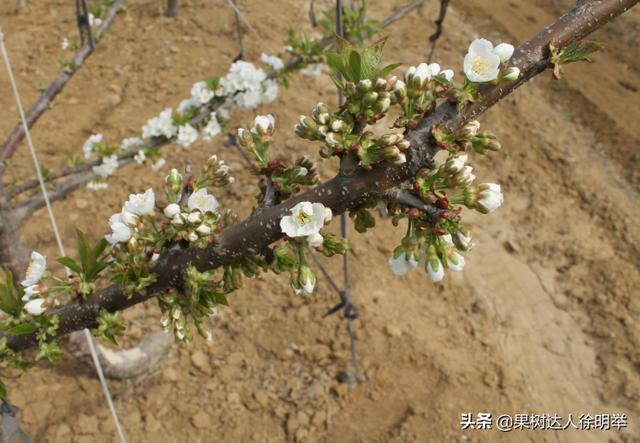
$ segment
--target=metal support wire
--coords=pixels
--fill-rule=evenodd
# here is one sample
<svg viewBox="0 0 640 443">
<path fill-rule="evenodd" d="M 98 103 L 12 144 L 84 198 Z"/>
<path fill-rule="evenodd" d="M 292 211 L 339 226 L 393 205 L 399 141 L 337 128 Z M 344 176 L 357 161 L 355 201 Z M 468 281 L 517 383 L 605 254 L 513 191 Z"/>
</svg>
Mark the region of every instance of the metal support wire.
<svg viewBox="0 0 640 443">
<path fill-rule="evenodd" d="M 349 294 L 350 288 L 349 259 L 348 249 L 343 256 L 343 290 L 339 292 L 341 300 L 341 302 L 326 315 L 330 315 L 340 309 L 343 309 L 343 314 L 346 320 L 347 326 L 347 330 L 350 340 L 351 356 L 356 384 L 362 380 L 359 370 L 355 334 L 353 328 L 353 322 L 357 317 L 357 308 L 351 303 Z M 343 7 L 342 0 L 336 0 L 335 22 L 336 24 L 336 35 L 340 37 L 344 38 L 343 16 Z M 348 239 L 348 221 L 347 214 L 343 213 L 340 218 L 341 234 L 343 238 Z M 338 92 L 338 102 L 341 107 L 344 103 L 344 98 L 340 90 Z M 331 280 L 327 272 L 323 271 L 326 277 Z"/>
</svg>

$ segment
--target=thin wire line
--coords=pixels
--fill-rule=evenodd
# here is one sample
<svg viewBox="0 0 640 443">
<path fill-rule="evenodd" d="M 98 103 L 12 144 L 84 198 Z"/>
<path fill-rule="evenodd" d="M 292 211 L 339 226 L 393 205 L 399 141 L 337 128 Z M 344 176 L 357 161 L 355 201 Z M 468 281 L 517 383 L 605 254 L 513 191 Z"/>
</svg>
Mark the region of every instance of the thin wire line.
<svg viewBox="0 0 640 443">
<path fill-rule="evenodd" d="M 37 176 L 57 243 L 61 256 L 66 255 L 50 200 L 49 199 L 45 183 L 35 149 L 30 133 L 17 86 L 4 42 L 4 34 L 0 31 L 0 49 L 7 71 L 25 133 Z M 84 332 L 96 370 L 118 434 L 122 443 L 126 443 L 126 439 L 122 430 L 113 402 L 111 395 L 104 376 L 90 332 L 85 327 Z M 70 273 L 69 269 L 65 268 L 68 276 Z"/>
<path fill-rule="evenodd" d="M 235 13 L 239 15 L 242 20 L 254 34 L 257 37 L 255 38 L 262 39 L 256 30 L 240 10 L 234 3 L 232 0 L 227 0 L 230 6 L 234 9 Z"/>
</svg>

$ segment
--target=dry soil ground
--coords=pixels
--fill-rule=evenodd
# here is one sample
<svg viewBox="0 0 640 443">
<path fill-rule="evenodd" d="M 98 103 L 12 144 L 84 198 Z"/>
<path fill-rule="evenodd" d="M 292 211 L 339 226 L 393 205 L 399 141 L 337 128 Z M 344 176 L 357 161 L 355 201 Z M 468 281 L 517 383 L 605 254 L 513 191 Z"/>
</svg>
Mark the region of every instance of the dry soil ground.
<svg viewBox="0 0 640 443">
<path fill-rule="evenodd" d="M 157 371 L 141 379 L 109 382 L 129 441 L 536 441 L 640 441 L 640 279 L 639 180 L 640 64 L 637 47 L 640 28 L 640 10 L 633 10 L 593 36 L 607 45 L 593 63 L 568 67 L 565 81 L 552 82 L 548 73 L 534 80 L 482 117 L 482 123 L 499 135 L 505 149 L 487 158 L 471 158 L 482 180 L 502 183 L 506 202 L 494 215 L 468 217 L 477 242 L 464 271 L 434 287 L 419 270 L 400 280 L 392 275 L 385 263 L 401 234 L 383 219 L 376 230 L 352 238 L 353 297 L 362 315 L 355 325 L 365 382 L 353 388 L 339 382 L 349 363 L 348 341 L 340 318 L 320 318 L 337 298 L 322 278 L 313 297 L 293 297 L 285 279 L 268 276 L 247 283 L 215 322 L 213 343 L 198 340 L 190 346 L 173 346 Z M 187 96 L 192 83 L 208 75 L 222 75 L 237 52 L 231 11 L 224 0 L 185 0 L 177 20 L 159 17 L 159 0 L 131 0 L 128 12 L 117 19 L 107 37 L 32 132 L 44 164 L 51 168 L 65 163 L 65 150 L 80 152 L 83 141 L 94 130 L 112 142 L 135 134 L 147 119 Z M 114 441 L 114 428 L 93 371 L 69 356 L 58 367 L 42 364 L 9 385 L 10 399 L 22 408 L 19 417 L 36 441 Z M 459 70 L 469 41 L 480 34 L 496 41 L 523 42 L 575 2 L 562 0 L 467 0 L 452 2 L 436 57 L 444 66 Z M 48 82 L 58 69 L 61 38 L 74 34 L 73 2 L 62 0 L 29 0 L 31 7 L 16 15 L 14 0 L 0 4 L 0 20 L 26 102 L 36 99 L 39 81 Z M 80 192 L 54 206 L 70 248 L 75 225 L 96 237 L 107 231 L 107 217 L 118 209 L 128 193 L 159 185 L 163 174 L 132 165 L 118 172 L 107 193 Z M 627 414 L 630 426 L 625 431 L 518 431 L 508 435 L 493 431 L 460 431 L 460 413 L 485 411 L 494 413 Z M 287 25 L 309 29 L 306 0 L 238 1 L 261 38 L 246 34 L 247 59 L 281 50 Z M 303 150 L 317 153 L 316 146 L 293 139 L 289 129 L 300 113 L 307 113 L 318 99 L 335 103 L 335 89 L 326 75 L 318 78 L 298 77 L 267 111 L 278 118 L 277 150 L 285 158 Z M 414 64 L 425 58 L 438 2 L 430 2 L 391 28 L 386 60 Z M 194 165 L 217 152 L 237 171 L 238 185 L 221 201 L 246 215 L 256 189 L 237 152 L 223 147 L 220 137 L 210 144 L 200 142 L 188 153 Z M 55 256 L 55 246 L 44 210 L 25 226 L 23 240 L 28 246 Z M 157 306 L 152 302 L 127 312 L 131 340 L 159 327 Z M 15 123 L 16 111 L 4 71 L 0 76 L 0 133 L 6 134 Z M 33 175 L 24 146 L 13 164 L 11 179 Z M 403 1 L 371 2 L 371 14 L 382 19 Z M 168 147 L 168 163 L 182 165 L 178 148 Z M 237 123 L 248 124 L 252 115 L 236 114 Z M 327 265 L 338 276 L 339 259 Z"/>
</svg>

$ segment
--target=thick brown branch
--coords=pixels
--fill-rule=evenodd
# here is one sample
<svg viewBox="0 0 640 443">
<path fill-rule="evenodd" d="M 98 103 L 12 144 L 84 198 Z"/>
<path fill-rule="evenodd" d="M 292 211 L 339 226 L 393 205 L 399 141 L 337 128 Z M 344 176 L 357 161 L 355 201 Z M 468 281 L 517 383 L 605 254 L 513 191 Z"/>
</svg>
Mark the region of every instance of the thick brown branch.
<svg viewBox="0 0 640 443">
<path fill-rule="evenodd" d="M 94 50 L 88 42 L 78 50 L 72 60 L 73 65 L 73 69 L 69 70 L 62 70 L 34 104 L 30 108 L 26 116 L 28 127 L 31 128 L 36 122 L 46 111 L 55 97 L 59 94 L 74 74 L 78 71 L 85 61 L 94 51 Z M 19 123 L 11 132 L 3 144 L 0 148 L 0 164 L 4 163 L 14 154 L 25 135 L 22 123 Z M 120 8 L 125 4 L 126 0 L 116 0 L 106 14 L 102 23 L 97 30 L 95 35 L 96 40 L 103 36 L 110 26 L 115 18 Z M 0 168 L 0 177 L 1 175 L 4 168 Z"/>
<path fill-rule="evenodd" d="M 552 25 L 517 49 L 512 63 L 520 68 L 524 79 L 511 86 L 490 87 L 484 91 L 484 100 L 467 108 L 460 116 L 455 116 L 455 106 L 449 103 L 442 104 L 414 130 L 408 134 L 411 143 L 405 164 L 399 167 L 384 164 L 368 172 L 360 169 L 349 177 L 341 175 L 277 206 L 262 209 L 259 214 L 226 229 L 218 238 L 218 242 L 203 249 L 172 250 L 161 257 L 151 270 L 158 276 L 158 280 L 148 288 L 146 293 L 127 298 L 121 285 L 115 284 L 92 295 L 85 301 L 71 304 L 57 311 L 60 318 L 59 336 L 86 327 L 95 327 L 100 309 L 111 311 L 122 310 L 162 293 L 180 283 L 185 269 L 190 264 L 201 270 L 213 269 L 259 251 L 283 237 L 278 221 L 296 204 L 302 201 L 320 202 L 332 209 L 335 214 L 339 214 L 385 192 L 413 176 L 421 166 L 429 163 L 436 149 L 429 131 L 434 124 L 447 123 L 454 127 L 466 119 L 479 115 L 503 97 L 547 66 L 547 49 L 550 42 L 561 48 L 573 41 L 583 38 L 613 18 L 636 4 L 638 0 L 604 0 L 590 2 L 576 7 L 568 12 Z M 21 350 L 36 345 L 36 338 L 32 333 L 18 336 L 8 336 L 8 344 L 12 349 Z"/>
</svg>

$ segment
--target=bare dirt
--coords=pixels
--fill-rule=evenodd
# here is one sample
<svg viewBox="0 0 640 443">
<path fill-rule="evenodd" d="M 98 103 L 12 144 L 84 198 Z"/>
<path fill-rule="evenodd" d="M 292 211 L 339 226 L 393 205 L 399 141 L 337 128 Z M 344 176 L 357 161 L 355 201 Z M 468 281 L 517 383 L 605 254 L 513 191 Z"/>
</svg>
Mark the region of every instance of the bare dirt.
<svg viewBox="0 0 640 443">
<path fill-rule="evenodd" d="M 553 82 L 548 74 L 537 78 L 483 116 L 483 126 L 497 132 L 505 149 L 489 158 L 471 158 L 482 180 L 502 183 L 506 203 L 491 216 L 467 215 L 477 241 L 464 272 L 447 276 L 443 284 L 434 287 L 419 270 L 402 279 L 392 276 L 385 263 L 402 234 L 383 219 L 371 233 L 351 236 L 353 298 L 361 311 L 355 325 L 365 382 L 352 388 L 340 381 L 351 362 L 344 322 L 339 317 L 321 318 L 338 300 L 322 277 L 313 297 L 293 296 L 285 279 L 267 275 L 246 283 L 214 323 L 214 341 L 173 346 L 157 371 L 137 380 L 109 381 L 129 441 L 479 441 L 566 442 L 640 441 L 640 229 L 639 179 L 640 63 L 637 47 L 640 30 L 640 11 L 636 8 L 592 36 L 607 45 L 593 63 L 568 67 L 564 81 Z M 32 132 L 43 163 L 51 169 L 66 163 L 65 150 L 78 153 L 90 132 L 102 132 L 110 142 L 134 135 L 149 117 L 187 96 L 192 83 L 208 75 L 223 75 L 237 50 L 231 11 L 224 0 L 183 0 L 178 19 L 159 18 L 159 0 L 132 0 L 127 13 L 119 17 L 97 50 Z M 115 441 L 114 428 L 93 370 L 67 355 L 60 365 L 41 364 L 8 386 L 11 401 L 20 407 L 19 419 L 36 441 Z M 575 2 L 555 0 L 471 0 L 452 3 L 435 59 L 459 71 L 469 41 L 478 35 L 519 44 Z M 39 81 L 47 82 L 57 72 L 62 36 L 74 35 L 73 1 L 31 0 L 29 9 L 15 15 L 13 1 L 1 2 L 0 21 L 26 103 L 37 98 Z M 72 249 L 74 225 L 97 237 L 106 233 L 108 215 L 118 210 L 128 193 L 159 185 L 162 175 L 136 165 L 119 171 L 106 192 L 81 191 L 55 205 L 67 246 Z M 460 419 L 463 412 L 574 414 L 625 413 L 630 423 L 625 431 L 460 431 Z M 309 28 L 306 1 L 270 0 L 258 3 L 240 0 L 239 5 L 262 38 L 246 33 L 247 59 L 256 60 L 261 52 L 276 53 L 283 46 L 286 26 Z M 316 146 L 291 138 L 290 126 L 318 100 L 335 103 L 335 91 L 328 77 L 297 77 L 275 103 L 258 111 L 274 113 L 278 122 L 278 151 L 285 159 L 300 151 L 317 153 Z M 425 59 L 438 2 L 430 2 L 391 28 L 386 60 L 414 64 Z M 220 138 L 211 143 L 198 142 L 188 154 L 195 165 L 217 152 L 236 170 L 238 185 L 220 200 L 241 214 L 248 214 L 256 188 L 235 149 L 225 149 Z M 129 341 L 141 338 L 147 331 L 160 329 L 157 306 L 152 302 L 127 312 Z M 57 255 L 46 215 L 42 210 L 23 229 L 26 246 Z M 16 112 L 5 73 L 0 73 L 0 133 L 6 134 L 15 123 Z M 24 146 L 11 167 L 12 180 L 34 175 Z M 372 15 L 383 18 L 403 1 L 372 2 Z M 173 145 L 166 148 L 169 165 L 183 165 L 183 154 Z M 252 115 L 236 113 L 236 123 L 248 125 Z M 327 261 L 334 276 L 339 276 L 339 260 Z"/>
</svg>

